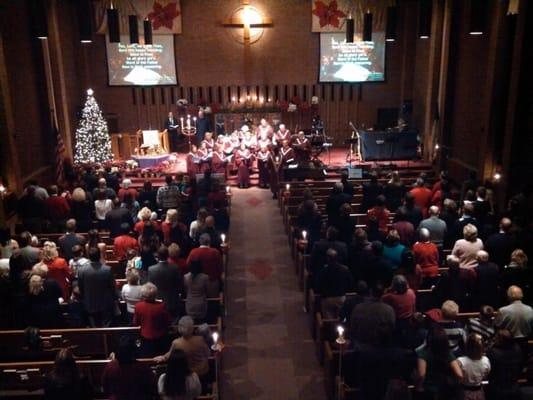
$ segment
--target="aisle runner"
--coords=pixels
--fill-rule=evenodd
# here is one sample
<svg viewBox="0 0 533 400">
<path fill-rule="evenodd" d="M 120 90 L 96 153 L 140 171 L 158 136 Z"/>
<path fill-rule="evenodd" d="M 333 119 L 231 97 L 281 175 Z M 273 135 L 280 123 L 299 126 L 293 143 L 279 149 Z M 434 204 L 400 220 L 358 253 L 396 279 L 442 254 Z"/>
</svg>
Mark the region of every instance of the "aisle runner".
<svg viewBox="0 0 533 400">
<path fill-rule="evenodd" d="M 302 310 L 302 294 L 297 287 L 297 283 L 277 203 L 271 199 L 270 191 L 257 188 L 234 190 L 230 230 L 231 246 L 227 297 L 229 314 L 226 320 L 225 340 L 228 347 L 225 351 L 221 376 L 222 398 L 234 400 L 257 399 L 316 400 L 325 398 L 321 369 L 314 354 L 314 347 L 308 329 L 306 317 Z"/>
</svg>

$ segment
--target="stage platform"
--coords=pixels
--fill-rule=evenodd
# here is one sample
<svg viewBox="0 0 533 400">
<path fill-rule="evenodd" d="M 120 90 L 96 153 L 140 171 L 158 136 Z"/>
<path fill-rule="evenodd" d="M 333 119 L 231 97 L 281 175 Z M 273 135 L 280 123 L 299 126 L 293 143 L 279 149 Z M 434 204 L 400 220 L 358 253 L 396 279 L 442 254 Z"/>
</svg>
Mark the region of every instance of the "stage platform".
<svg viewBox="0 0 533 400">
<path fill-rule="evenodd" d="M 153 168 L 168 160 L 170 156 L 169 154 L 160 154 L 162 155 L 158 155 L 148 156 L 150 155 L 142 156 L 131 156 L 132 159 L 138 163 L 139 167 L 139 168 L 143 169 L 148 168 Z"/>
<path fill-rule="evenodd" d="M 144 165 L 145 161 L 149 163 L 155 162 L 158 164 L 148 167 L 139 166 L 147 172 L 155 172 L 154 177 L 159 175 L 159 179 L 155 179 L 154 183 L 156 187 L 162 185 L 164 181 L 162 174 L 168 173 L 173 174 L 186 172 L 186 153 L 173 153 L 166 155 L 158 156 L 158 158 L 144 156 L 135 158 L 141 159 Z M 423 170 L 431 168 L 431 164 L 421 160 L 400 160 L 396 161 L 369 161 L 365 162 L 355 161 L 351 162 L 352 167 L 368 169 L 378 168 L 383 170 L 408 169 Z M 323 179 L 338 179 L 340 175 L 341 170 L 346 169 L 349 165 L 346 148 L 332 148 L 329 155 L 325 152 L 320 156 L 320 160 L 324 163 L 327 174 Z M 228 185 L 236 185 L 236 170 L 234 173 L 230 173 L 228 177 Z M 257 184 L 258 176 L 256 168 L 253 168 L 251 176 L 252 185 Z M 143 178 L 134 178 L 134 185 L 141 187 Z M 163 161 L 169 161 L 164 164 Z"/>
</svg>

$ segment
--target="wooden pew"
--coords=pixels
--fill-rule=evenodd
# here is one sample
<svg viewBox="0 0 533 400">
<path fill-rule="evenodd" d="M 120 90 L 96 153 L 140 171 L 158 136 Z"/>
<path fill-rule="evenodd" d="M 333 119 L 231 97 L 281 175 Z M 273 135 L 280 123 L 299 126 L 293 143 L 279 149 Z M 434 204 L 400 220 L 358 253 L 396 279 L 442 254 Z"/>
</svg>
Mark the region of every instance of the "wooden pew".
<svg viewBox="0 0 533 400">
<path fill-rule="evenodd" d="M 0 363 L 0 397 L 3 399 L 19 399 L 23 397 L 28 397 L 37 398 L 42 397 L 45 380 L 46 375 L 52 371 L 54 365 L 53 361 L 32 361 L 28 362 Z M 102 380 L 103 372 L 110 360 L 106 359 L 98 360 L 77 360 L 77 364 L 80 371 L 83 375 L 87 377 L 97 396 L 103 396 Z M 209 360 L 210 371 L 208 381 L 212 389 L 210 394 L 195 398 L 198 400 L 214 400 L 218 398 L 218 357 L 211 356 Z M 155 364 L 152 359 L 138 359 L 139 362 L 149 366 L 157 377 L 165 370 L 164 365 Z"/>
</svg>

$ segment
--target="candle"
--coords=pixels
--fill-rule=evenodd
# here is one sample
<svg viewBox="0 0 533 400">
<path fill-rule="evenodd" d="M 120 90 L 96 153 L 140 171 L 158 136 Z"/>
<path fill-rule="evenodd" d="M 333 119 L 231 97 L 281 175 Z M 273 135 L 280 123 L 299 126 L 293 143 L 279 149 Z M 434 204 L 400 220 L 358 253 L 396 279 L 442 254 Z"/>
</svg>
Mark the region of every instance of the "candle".
<svg viewBox="0 0 533 400">
<path fill-rule="evenodd" d="M 236 102 L 236 98 L 234 95 L 232 98 L 232 102 Z"/>
<path fill-rule="evenodd" d="M 337 333 L 338 331 L 339 338 L 342 338 L 344 334 L 344 329 L 343 327 L 339 325 L 337 328 Z"/>
<path fill-rule="evenodd" d="M 218 343 L 219 335 L 217 332 L 213 332 L 212 334 L 212 338 L 215 346 Z"/>
<path fill-rule="evenodd" d="M 250 96 L 248 94 L 247 99 L 249 102 L 250 100 Z"/>
<path fill-rule="evenodd" d="M 260 103 L 264 103 L 264 97 L 261 96 L 259 99 Z"/>
<path fill-rule="evenodd" d="M 223 232 L 220 236 L 223 244 L 224 244 L 226 239 L 226 236 Z"/>
<path fill-rule="evenodd" d="M 181 124 L 181 128 L 185 127 L 184 126 L 184 118 L 182 117 L 180 118 Z"/>
<path fill-rule="evenodd" d="M 193 126 L 196 127 L 196 122 L 197 118 L 195 116 L 193 119 Z"/>
<path fill-rule="evenodd" d="M 307 235 L 307 231 L 303 230 L 302 232 L 302 236 L 303 240 L 306 240 Z"/>
<path fill-rule="evenodd" d="M 226 186 L 226 193 L 230 193 L 231 189 L 230 186 Z"/>
<path fill-rule="evenodd" d="M 276 163 L 280 162 L 279 161 L 279 157 L 277 155 L 275 159 Z"/>
<path fill-rule="evenodd" d="M 188 129 L 191 129 L 191 125 L 190 116 L 188 116 L 187 121 L 187 125 Z"/>
<path fill-rule="evenodd" d="M 288 182 L 286 185 L 286 190 L 289 191 L 290 189 L 290 185 Z"/>
<path fill-rule="evenodd" d="M 0 194 L 4 194 L 6 191 L 6 189 L 4 185 L 0 183 Z"/>
</svg>

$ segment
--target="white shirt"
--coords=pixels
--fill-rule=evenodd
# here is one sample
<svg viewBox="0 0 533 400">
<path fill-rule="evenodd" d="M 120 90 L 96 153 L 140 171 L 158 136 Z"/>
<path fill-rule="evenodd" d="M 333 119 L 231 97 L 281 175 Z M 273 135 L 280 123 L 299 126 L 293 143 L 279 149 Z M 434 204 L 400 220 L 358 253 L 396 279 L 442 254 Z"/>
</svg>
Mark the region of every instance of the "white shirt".
<svg viewBox="0 0 533 400">
<path fill-rule="evenodd" d="M 168 396 L 164 394 L 164 385 L 166 373 L 164 373 L 159 377 L 158 384 L 158 393 L 161 397 L 162 400 L 192 400 L 197 397 L 201 395 L 202 387 L 199 378 L 197 374 L 193 372 L 188 376 L 186 377 L 185 384 L 186 394 L 182 395 L 174 396 Z"/>
<path fill-rule="evenodd" d="M 478 386 L 482 384 L 482 382 L 489 374 L 491 367 L 489 359 L 485 355 L 479 360 L 473 360 L 468 357 L 462 356 L 457 359 L 460 365 L 463 372 L 463 384 L 467 386 Z"/>
<path fill-rule="evenodd" d="M 122 287 L 121 296 L 126 302 L 127 308 L 127 313 L 134 313 L 135 309 L 135 305 L 142 299 L 141 292 L 141 285 L 134 285 L 126 284 Z"/>
<path fill-rule="evenodd" d="M 108 199 L 104 199 L 106 200 L 95 200 L 94 205 L 95 203 L 95 214 L 97 219 L 100 220 L 105 220 L 105 217 L 107 213 L 108 212 L 112 209 L 113 205 L 112 200 Z"/>
</svg>

